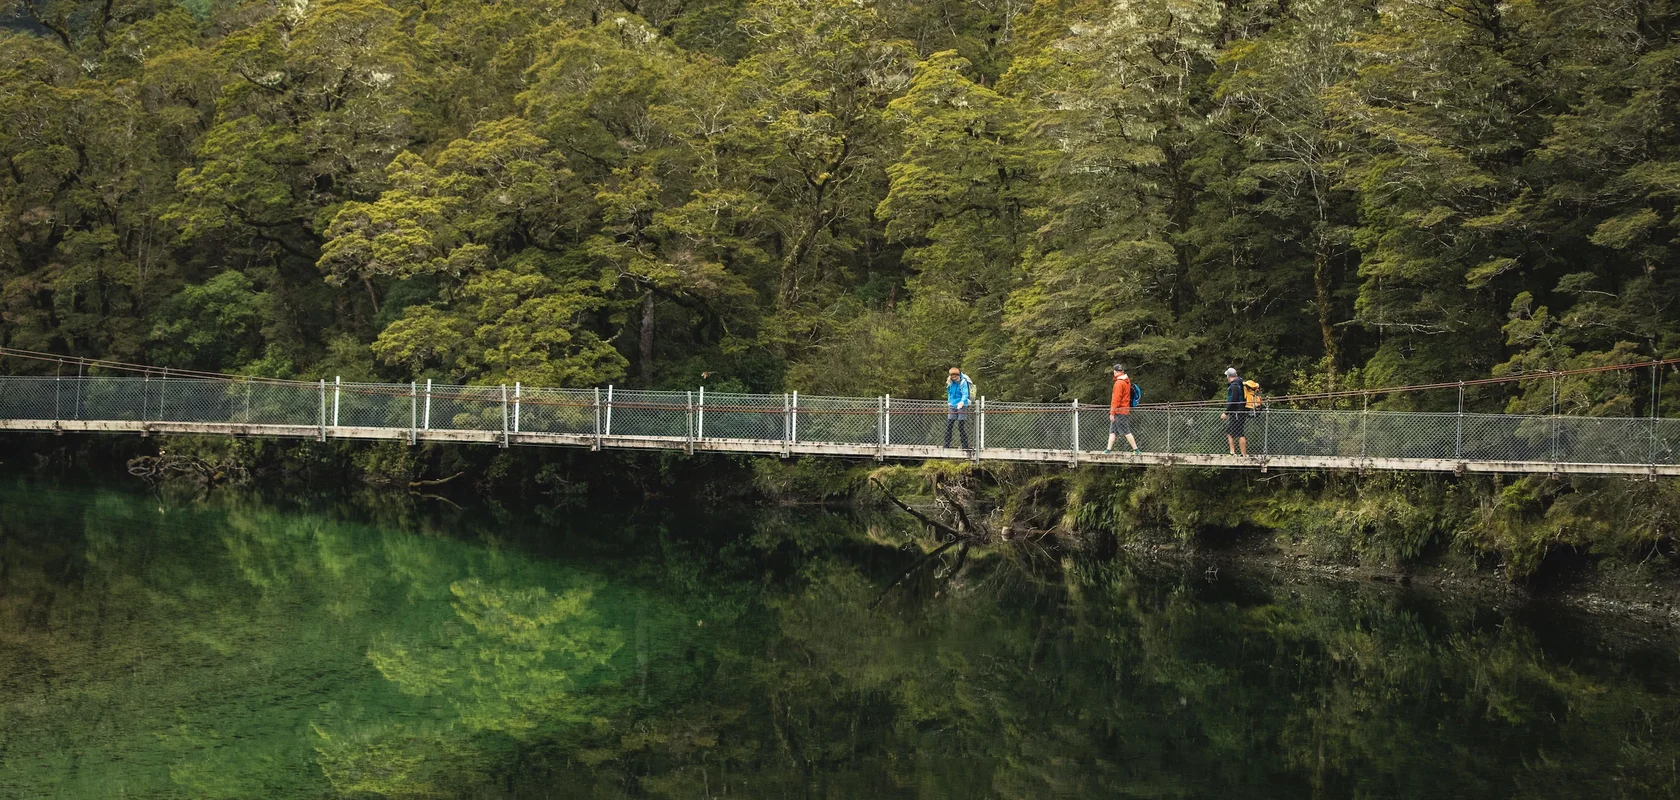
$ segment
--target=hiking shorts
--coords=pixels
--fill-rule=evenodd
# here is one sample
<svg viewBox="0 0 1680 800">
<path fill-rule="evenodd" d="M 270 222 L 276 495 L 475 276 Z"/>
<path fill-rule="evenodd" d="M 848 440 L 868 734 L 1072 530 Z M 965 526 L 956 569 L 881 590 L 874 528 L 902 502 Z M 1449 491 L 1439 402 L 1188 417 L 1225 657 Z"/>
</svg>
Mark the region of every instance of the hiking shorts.
<svg viewBox="0 0 1680 800">
<path fill-rule="evenodd" d="M 967 408 L 959 409 L 955 407 L 948 407 L 947 421 L 965 421 L 968 417 L 969 412 Z"/>
<path fill-rule="evenodd" d="M 1246 411 L 1228 412 L 1228 418 L 1226 421 L 1226 427 L 1228 436 L 1236 438 L 1241 438 L 1245 436 L 1244 430 L 1250 414 Z"/>
<path fill-rule="evenodd" d="M 1128 435 L 1132 433 L 1130 416 L 1127 414 L 1118 414 L 1112 416 L 1110 422 L 1110 433 L 1117 435 Z"/>
</svg>

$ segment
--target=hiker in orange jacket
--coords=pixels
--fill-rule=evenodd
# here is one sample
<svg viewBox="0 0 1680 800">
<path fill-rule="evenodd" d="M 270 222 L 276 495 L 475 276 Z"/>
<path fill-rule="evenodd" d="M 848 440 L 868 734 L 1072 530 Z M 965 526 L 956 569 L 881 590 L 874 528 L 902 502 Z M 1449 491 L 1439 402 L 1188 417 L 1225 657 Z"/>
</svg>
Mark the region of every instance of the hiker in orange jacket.
<svg viewBox="0 0 1680 800">
<path fill-rule="evenodd" d="M 1110 432 L 1105 453 L 1111 452 L 1118 435 L 1123 433 L 1131 447 L 1134 455 L 1139 454 L 1140 450 L 1136 439 L 1131 429 L 1130 412 L 1134 402 L 1133 384 L 1126 372 L 1123 364 L 1115 363 L 1112 369 L 1114 381 L 1110 406 Z"/>
</svg>

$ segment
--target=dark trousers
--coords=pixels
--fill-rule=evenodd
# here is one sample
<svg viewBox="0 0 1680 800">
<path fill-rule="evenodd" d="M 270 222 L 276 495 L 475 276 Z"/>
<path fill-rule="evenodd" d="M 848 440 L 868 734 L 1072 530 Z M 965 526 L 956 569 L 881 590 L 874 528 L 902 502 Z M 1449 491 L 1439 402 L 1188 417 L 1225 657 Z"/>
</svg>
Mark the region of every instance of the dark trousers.
<svg viewBox="0 0 1680 800">
<path fill-rule="evenodd" d="M 951 446 L 951 435 L 954 426 L 960 437 L 961 444 L 963 449 L 970 449 L 965 425 L 966 414 L 952 413 L 948 415 L 944 438 L 944 446 L 948 448 Z"/>
</svg>

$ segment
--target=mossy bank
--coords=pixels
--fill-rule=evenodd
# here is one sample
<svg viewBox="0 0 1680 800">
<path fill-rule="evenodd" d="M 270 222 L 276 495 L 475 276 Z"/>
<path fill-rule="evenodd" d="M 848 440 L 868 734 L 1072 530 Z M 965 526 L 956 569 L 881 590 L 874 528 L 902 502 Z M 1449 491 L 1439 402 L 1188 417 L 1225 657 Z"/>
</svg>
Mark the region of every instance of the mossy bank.
<svg viewBox="0 0 1680 800">
<path fill-rule="evenodd" d="M 1123 550 L 1184 554 L 1226 553 L 1288 560 L 1330 570 L 1399 578 L 1442 576 L 1499 583 L 1538 593 L 1586 588 L 1622 597 L 1680 598 L 1680 552 L 1674 533 L 1680 520 L 1680 482 L 1669 480 L 1535 476 L 1457 476 L 1167 468 L 1056 467 L 936 462 L 913 466 L 839 465 L 834 463 L 765 461 L 754 465 L 758 489 L 767 498 L 784 502 L 846 497 L 869 503 L 868 475 L 876 475 L 901 496 L 930 495 L 935 484 L 958 487 L 1001 530 L 1049 530 L 1068 546 L 1101 555 Z"/>
<path fill-rule="evenodd" d="M 62 477 L 127 477 L 136 460 L 170 457 L 172 467 L 147 476 L 149 480 L 203 485 L 247 483 L 281 492 L 344 488 L 536 507 L 678 501 L 717 504 L 814 504 L 872 506 L 881 503 L 872 476 L 901 498 L 930 500 L 939 485 L 1002 532 L 1052 532 L 1061 547 L 1104 558 L 1122 550 L 1175 554 L 1239 553 L 1283 555 L 1294 563 L 1396 576 L 1448 574 L 1489 579 L 1535 592 L 1588 585 L 1624 598 L 1680 597 L 1680 481 L 1614 478 L 1471 476 L 1155 468 L 1143 469 L 933 461 L 917 464 L 569 450 L 556 448 L 495 448 L 381 443 L 14 435 L 0 441 L 0 468 Z"/>
</svg>

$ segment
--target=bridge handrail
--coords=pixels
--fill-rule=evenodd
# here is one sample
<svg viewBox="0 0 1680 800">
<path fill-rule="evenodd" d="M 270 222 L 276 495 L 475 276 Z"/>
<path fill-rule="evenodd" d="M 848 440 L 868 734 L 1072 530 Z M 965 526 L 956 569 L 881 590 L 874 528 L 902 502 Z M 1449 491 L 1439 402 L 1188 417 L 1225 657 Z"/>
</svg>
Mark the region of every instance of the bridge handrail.
<svg viewBox="0 0 1680 800">
<path fill-rule="evenodd" d="M 942 400 L 711 392 L 704 390 L 584 389 L 324 381 L 310 382 L 150 376 L 0 376 L 0 421 L 23 421 L 261 425 L 316 431 L 325 439 L 351 429 L 407 432 L 411 442 L 432 431 L 495 433 L 505 442 L 528 434 L 558 434 L 682 443 L 685 447 L 732 442 L 780 443 L 865 448 L 884 454 L 892 448 L 920 448 L 939 456 L 1009 457 L 1007 453 L 1063 453 L 1073 462 L 1103 450 L 1110 430 L 1107 405 L 996 402 L 981 398 L 956 421 Z M 1270 408 L 1247 416 L 1241 427 L 1254 457 L 1300 457 L 1680 467 L 1680 419 L 1349 409 Z M 1125 421 L 1147 453 L 1182 455 L 1226 454 L 1231 423 L 1220 419 L 1221 409 L 1202 406 L 1140 406 Z M 947 428 L 969 436 L 971 453 L 944 450 Z"/>
</svg>

